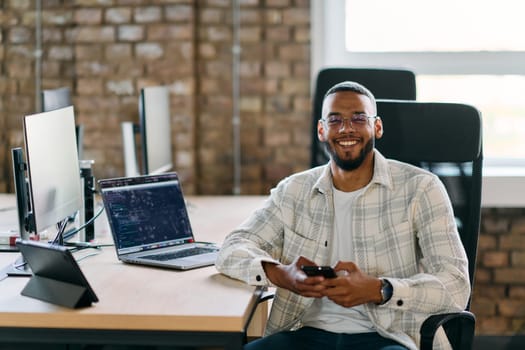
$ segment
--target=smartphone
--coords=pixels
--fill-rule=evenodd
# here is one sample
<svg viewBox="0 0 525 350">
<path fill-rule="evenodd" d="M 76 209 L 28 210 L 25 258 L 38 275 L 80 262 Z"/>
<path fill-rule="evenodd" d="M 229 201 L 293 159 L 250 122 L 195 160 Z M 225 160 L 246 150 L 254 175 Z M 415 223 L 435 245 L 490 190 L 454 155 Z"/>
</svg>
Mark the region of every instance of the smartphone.
<svg viewBox="0 0 525 350">
<path fill-rule="evenodd" d="M 326 278 L 333 278 L 338 277 L 332 267 L 328 266 L 308 266 L 304 265 L 302 266 L 301 267 L 302 271 L 308 276 L 322 276 Z"/>
</svg>

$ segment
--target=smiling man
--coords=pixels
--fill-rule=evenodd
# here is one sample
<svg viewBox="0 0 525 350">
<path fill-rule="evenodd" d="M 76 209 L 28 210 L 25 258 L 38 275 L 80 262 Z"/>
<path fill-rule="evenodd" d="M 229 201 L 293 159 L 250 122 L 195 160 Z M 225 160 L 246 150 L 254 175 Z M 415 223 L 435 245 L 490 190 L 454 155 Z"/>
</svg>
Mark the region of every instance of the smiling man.
<svg viewBox="0 0 525 350">
<path fill-rule="evenodd" d="M 465 308 L 470 292 L 466 256 L 458 234 L 449 198 L 442 183 L 435 175 L 414 166 L 385 158 L 374 148 L 375 140 L 383 135 L 382 121 L 376 114 L 375 98 L 365 87 L 354 82 L 343 82 L 334 86 L 326 93 L 318 126 L 318 139 L 325 144 L 331 159 L 327 164 L 290 176 L 279 183 L 263 206 L 228 236 L 222 246 L 216 265 L 220 272 L 254 285 L 273 285 L 277 288 L 266 330 L 266 336 L 246 345 L 245 350 L 373 349 L 392 350 L 418 349 L 420 325 L 430 314 L 461 311 Z M 449 345 L 444 334 L 440 331 L 434 344 L 434 349 L 447 349 Z M 302 266 L 314 266 L 314 272 L 305 273 Z M 335 277 L 329 275 L 330 266 L 335 272 Z M 328 275 L 315 275 L 317 270 Z"/>
</svg>

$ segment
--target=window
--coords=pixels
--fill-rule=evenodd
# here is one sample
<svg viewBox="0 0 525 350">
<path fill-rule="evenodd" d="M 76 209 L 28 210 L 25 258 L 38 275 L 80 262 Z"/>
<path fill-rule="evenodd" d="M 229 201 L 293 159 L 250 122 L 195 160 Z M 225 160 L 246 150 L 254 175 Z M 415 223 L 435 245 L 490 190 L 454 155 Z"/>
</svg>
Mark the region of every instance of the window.
<svg viewBox="0 0 525 350">
<path fill-rule="evenodd" d="M 313 70 L 326 66 L 398 67 L 412 69 L 417 75 L 418 100 L 462 102 L 476 106 L 483 114 L 485 163 L 489 164 L 494 160 L 508 159 L 516 165 L 525 155 L 525 99 L 521 96 L 525 86 L 525 42 L 520 34 L 525 31 L 525 22 L 519 18 L 525 8 L 525 2 L 518 0 L 483 1 L 467 0 L 446 0 L 435 2 L 412 0 L 366 0 L 332 0 L 313 2 L 314 12 L 323 17 L 320 27 L 318 20 L 313 26 L 313 31 L 322 33 L 322 48 L 316 47 L 313 59 Z"/>
<path fill-rule="evenodd" d="M 522 18 L 525 7 L 525 3 L 521 0 L 480 1 L 476 0 L 442 0 L 438 1 L 398 0 L 391 1 L 381 0 L 346 0 L 345 36 L 346 50 L 357 52 L 464 52 L 487 51 L 525 51 L 525 42 L 518 33 L 525 32 L 525 23 Z"/>
<path fill-rule="evenodd" d="M 416 85 L 418 92 L 418 99 L 424 101 L 443 101 L 463 103 L 467 103 L 477 107 L 482 112 L 483 124 L 484 157 L 490 163 L 494 164 L 498 158 L 501 162 L 504 158 L 509 161 L 520 162 L 525 155 L 525 100 L 524 96 L 520 96 L 525 92 L 525 75 L 423 75 L 417 77 Z"/>
<path fill-rule="evenodd" d="M 483 120 L 485 166 L 496 164 L 503 169 L 502 165 L 513 167 L 512 175 L 524 178 L 519 188 L 525 190 L 525 123 L 525 45 L 521 33 L 525 32 L 525 23 L 520 17 L 525 9 L 525 3 L 521 0 L 480 1 L 470 0 L 445 0 L 437 2 L 413 0 L 329 0 L 331 1 L 312 1 L 312 74 L 316 74 L 320 68 L 334 66 L 377 67 L 408 68 L 416 73 L 418 100 L 460 102 L 474 105 L 482 112 Z M 483 174 L 491 174 L 493 169 L 486 169 Z"/>
</svg>

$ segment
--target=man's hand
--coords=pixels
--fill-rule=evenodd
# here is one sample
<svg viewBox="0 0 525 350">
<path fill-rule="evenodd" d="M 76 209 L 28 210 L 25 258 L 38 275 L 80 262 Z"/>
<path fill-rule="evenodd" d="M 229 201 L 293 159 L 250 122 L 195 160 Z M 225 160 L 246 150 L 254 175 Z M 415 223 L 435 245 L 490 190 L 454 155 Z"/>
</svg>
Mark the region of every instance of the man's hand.
<svg viewBox="0 0 525 350">
<path fill-rule="evenodd" d="M 323 276 L 308 277 L 301 269 L 301 265 L 311 265 L 315 266 L 316 264 L 307 258 L 300 256 L 294 260 L 291 264 L 287 265 L 263 262 L 263 267 L 268 278 L 271 282 L 277 286 L 291 291 L 297 294 L 307 297 L 323 297 L 323 290 L 329 288 L 321 283 L 326 280 Z"/>
<path fill-rule="evenodd" d="M 338 278 L 326 279 L 321 284 L 327 287 L 322 291 L 322 295 L 327 297 L 335 303 L 344 307 L 351 307 L 371 302 L 376 303 L 381 303 L 381 281 L 377 278 L 364 273 L 352 262 L 338 262 L 334 269 L 338 275 Z"/>
</svg>

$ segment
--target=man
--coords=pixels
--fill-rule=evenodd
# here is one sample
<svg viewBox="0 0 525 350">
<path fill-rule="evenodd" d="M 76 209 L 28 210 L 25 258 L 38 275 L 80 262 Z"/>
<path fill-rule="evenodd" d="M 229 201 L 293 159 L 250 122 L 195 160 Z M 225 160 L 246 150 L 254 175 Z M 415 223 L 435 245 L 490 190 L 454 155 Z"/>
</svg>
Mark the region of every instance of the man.
<svg viewBox="0 0 525 350">
<path fill-rule="evenodd" d="M 216 264 L 220 272 L 253 285 L 273 285 L 277 288 L 266 330 L 266 336 L 248 344 L 245 349 L 291 350 L 296 349 L 418 349 L 420 324 L 431 314 L 464 310 L 470 294 L 466 255 L 458 235 L 451 205 L 444 186 L 435 175 L 414 166 L 384 158 L 374 147 L 375 140 L 383 135 L 382 121 L 376 114 L 376 99 L 364 86 L 353 82 L 343 82 L 332 87 L 325 95 L 321 118 L 318 123 L 318 139 L 325 144 L 330 156 L 330 163 L 287 177 L 273 189 L 265 205 L 226 238 Z M 308 277 L 300 268 L 304 265 L 332 265 L 337 275 L 334 279 L 318 276 Z M 439 331 L 435 345 L 438 350 L 449 346 L 444 333 Z"/>
</svg>

